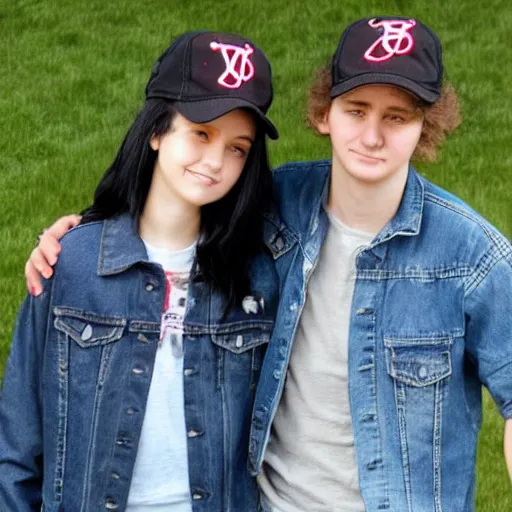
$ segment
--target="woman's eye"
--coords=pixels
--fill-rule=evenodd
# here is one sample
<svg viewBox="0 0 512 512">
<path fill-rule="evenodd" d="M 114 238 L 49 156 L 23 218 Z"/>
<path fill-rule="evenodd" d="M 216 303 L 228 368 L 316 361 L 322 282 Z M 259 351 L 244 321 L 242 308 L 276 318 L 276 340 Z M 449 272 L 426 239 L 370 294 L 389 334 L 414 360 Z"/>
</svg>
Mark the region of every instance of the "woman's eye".
<svg viewBox="0 0 512 512">
<path fill-rule="evenodd" d="M 207 132 L 200 130 L 198 130 L 195 132 L 197 136 L 198 137 L 203 140 L 208 140 L 208 136 Z"/>
<path fill-rule="evenodd" d="M 244 157 L 246 156 L 248 151 L 245 148 L 237 146 L 233 146 L 232 149 L 233 153 L 234 153 L 239 156 Z"/>
<path fill-rule="evenodd" d="M 360 110 L 349 110 L 348 113 L 353 116 L 355 117 L 359 117 L 363 116 L 363 112 Z"/>
</svg>

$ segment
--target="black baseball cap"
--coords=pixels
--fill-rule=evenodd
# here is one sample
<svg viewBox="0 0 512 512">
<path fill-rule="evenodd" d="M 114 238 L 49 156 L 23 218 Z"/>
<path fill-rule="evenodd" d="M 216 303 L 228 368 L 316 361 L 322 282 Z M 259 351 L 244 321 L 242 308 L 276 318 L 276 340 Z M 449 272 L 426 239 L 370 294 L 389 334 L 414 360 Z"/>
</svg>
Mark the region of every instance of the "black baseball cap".
<svg viewBox="0 0 512 512">
<path fill-rule="evenodd" d="M 426 102 L 432 104 L 439 98 L 442 86 L 443 71 L 441 43 L 434 32 L 416 19 L 398 17 L 364 18 L 348 26 L 342 34 L 332 62 L 332 78 L 331 99 L 363 85 L 374 84 L 389 84 L 403 88 L 413 93 Z"/>
<path fill-rule="evenodd" d="M 146 99 L 161 98 L 173 101 L 173 106 L 186 118 L 195 123 L 206 123 L 238 108 L 248 109 L 255 113 L 262 122 L 266 132 L 271 139 L 278 139 L 278 131 L 266 115 L 273 98 L 270 64 L 261 49 L 249 40 L 239 35 L 206 31 L 191 31 L 177 37 L 154 64 L 151 77 L 146 87 Z"/>
</svg>

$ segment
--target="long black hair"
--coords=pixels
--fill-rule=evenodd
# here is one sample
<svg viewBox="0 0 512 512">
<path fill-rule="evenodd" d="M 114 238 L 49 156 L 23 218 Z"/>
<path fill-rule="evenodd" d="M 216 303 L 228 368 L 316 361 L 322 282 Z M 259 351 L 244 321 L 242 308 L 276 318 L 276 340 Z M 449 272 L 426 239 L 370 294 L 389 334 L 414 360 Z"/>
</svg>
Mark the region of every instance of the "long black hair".
<svg viewBox="0 0 512 512">
<path fill-rule="evenodd" d="M 263 225 L 262 212 L 271 200 L 271 171 L 269 166 L 264 131 L 258 126 L 257 133 L 248 155 L 242 174 L 232 189 L 222 199 L 201 207 L 200 231 L 193 277 L 203 279 L 224 294 L 230 305 L 250 293 L 248 271 L 252 259 L 261 248 Z M 97 186 L 92 204 L 82 212 L 82 223 L 105 219 L 128 212 L 138 226 L 151 184 L 157 153 L 150 146 L 151 137 L 160 137 L 171 130 L 175 111 L 170 102 L 160 99 L 149 99 L 144 105 L 126 135 L 112 163 Z"/>
</svg>

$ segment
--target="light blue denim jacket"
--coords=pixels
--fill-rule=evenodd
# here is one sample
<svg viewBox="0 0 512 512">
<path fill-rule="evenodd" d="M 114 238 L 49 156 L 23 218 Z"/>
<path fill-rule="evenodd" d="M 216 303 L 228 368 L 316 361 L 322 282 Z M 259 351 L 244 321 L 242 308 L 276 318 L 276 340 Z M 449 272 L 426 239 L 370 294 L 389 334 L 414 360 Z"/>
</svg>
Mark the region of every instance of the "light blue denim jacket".
<svg viewBox="0 0 512 512">
<path fill-rule="evenodd" d="M 505 237 L 461 201 L 422 178 L 411 167 L 404 195 L 396 215 L 358 256 L 349 335 L 349 391 L 360 485 L 367 512 L 470 512 L 474 511 L 475 461 L 478 434 L 481 423 L 481 384 L 487 387 L 505 418 L 512 418 L 512 247 Z M 255 474 L 259 471 L 274 416 L 283 390 L 290 353 L 305 299 L 308 280 L 316 264 L 329 223 L 325 210 L 329 183 L 330 161 L 287 164 L 275 171 L 275 191 L 280 200 L 282 223 L 276 215 L 269 214 L 272 228 L 267 234 L 273 247 L 280 281 L 281 298 L 276 324 L 263 366 L 255 403 L 249 453 L 251 470 Z"/>
<path fill-rule="evenodd" d="M 62 251 L 53 279 L 46 281 L 42 296 L 26 298 L 19 315 L 0 397 L 0 512 L 91 512 L 124 510 L 126 504 L 159 337 L 166 282 L 162 267 L 147 261 L 147 252 L 128 215 L 110 220 L 83 225 L 69 232 L 62 241 Z M 188 445 L 190 489 L 194 512 L 255 512 L 258 508 L 258 492 L 256 482 L 247 469 L 250 415 L 261 364 L 274 322 L 278 284 L 272 256 L 263 250 L 252 263 L 250 274 L 253 299 L 250 309 L 239 304 L 223 317 L 225 301 L 199 278 L 190 281 L 184 329 L 184 400 Z"/>
</svg>

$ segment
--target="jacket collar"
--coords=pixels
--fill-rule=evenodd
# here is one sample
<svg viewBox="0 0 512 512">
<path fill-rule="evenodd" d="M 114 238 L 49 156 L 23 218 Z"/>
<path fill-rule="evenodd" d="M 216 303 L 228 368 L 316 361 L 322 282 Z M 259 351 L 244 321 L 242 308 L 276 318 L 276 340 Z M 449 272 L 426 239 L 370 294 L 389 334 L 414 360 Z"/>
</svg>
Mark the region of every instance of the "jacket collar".
<svg viewBox="0 0 512 512">
<path fill-rule="evenodd" d="M 112 218 L 106 219 L 103 224 L 98 260 L 97 272 L 99 276 L 104 276 L 113 275 L 124 271 L 139 262 L 148 262 L 148 257 L 147 252 L 144 244 L 137 231 L 135 221 L 126 213 Z"/>
<path fill-rule="evenodd" d="M 376 236 L 368 248 L 380 259 L 384 259 L 386 251 L 386 244 L 382 244 L 397 236 L 415 236 L 419 234 L 422 220 L 425 190 L 423 181 L 414 168 L 410 165 L 404 192 L 398 209 L 396 213 L 393 217 Z M 327 204 L 329 191 L 329 180 L 327 179 L 324 183 L 321 203 L 325 209 Z M 318 219 L 318 212 L 314 217 Z"/>
<path fill-rule="evenodd" d="M 419 234 L 422 220 L 424 199 L 424 184 L 421 178 L 412 166 L 410 166 L 404 192 L 398 210 L 394 216 L 378 234 L 372 243 L 374 245 L 384 242 L 397 235 L 412 236 Z M 329 192 L 330 173 L 326 173 L 323 177 L 321 200 L 320 205 L 326 208 Z M 318 215 L 316 207 L 313 214 Z"/>
<path fill-rule="evenodd" d="M 424 199 L 424 185 L 420 177 L 411 165 L 409 169 L 407 181 L 399 207 L 395 215 L 379 233 L 372 243 L 374 245 L 384 242 L 398 235 L 409 236 L 414 236 L 419 234 L 422 220 Z"/>
</svg>

